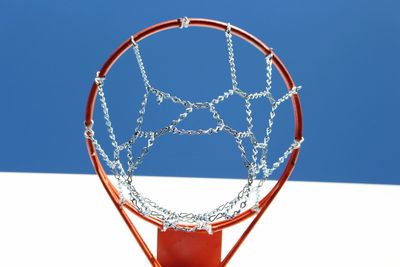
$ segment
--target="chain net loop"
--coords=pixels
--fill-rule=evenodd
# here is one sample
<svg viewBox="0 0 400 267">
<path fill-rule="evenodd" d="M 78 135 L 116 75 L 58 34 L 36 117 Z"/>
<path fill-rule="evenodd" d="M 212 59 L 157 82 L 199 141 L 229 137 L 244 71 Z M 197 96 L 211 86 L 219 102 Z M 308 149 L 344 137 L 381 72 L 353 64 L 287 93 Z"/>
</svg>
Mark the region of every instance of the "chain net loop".
<svg viewBox="0 0 400 267">
<path fill-rule="evenodd" d="M 257 212 L 260 198 L 260 190 L 267 178 L 271 176 L 274 172 L 291 154 L 294 150 L 299 148 L 304 139 L 294 140 L 280 157 L 271 164 L 267 163 L 268 146 L 277 109 L 284 102 L 289 99 L 300 90 L 300 86 L 293 88 L 280 98 L 275 99 L 271 93 L 272 79 L 273 51 L 265 57 L 266 65 L 266 84 L 264 90 L 254 93 L 246 93 L 238 87 L 231 30 L 229 23 L 225 32 L 228 51 L 228 60 L 230 68 L 232 87 L 221 95 L 207 102 L 192 102 L 170 94 L 152 86 L 147 75 L 138 44 L 131 38 L 132 46 L 141 74 L 145 88 L 145 93 L 142 100 L 134 132 L 128 140 L 120 144 L 117 141 L 112 124 L 104 92 L 104 85 L 105 77 L 99 77 L 99 72 L 95 79 L 98 89 L 98 95 L 109 137 L 114 150 L 112 159 L 107 154 L 96 139 L 92 124 L 85 126 L 85 137 L 91 140 L 96 150 L 115 176 L 118 186 L 121 204 L 128 198 L 141 215 L 155 217 L 163 222 L 163 230 L 171 229 L 189 232 L 200 230 L 212 231 L 211 223 L 223 219 L 231 219 L 249 207 Z M 208 212 L 199 214 L 173 211 L 157 204 L 137 191 L 133 183 L 133 176 L 145 157 L 153 146 L 158 138 L 167 134 L 190 135 L 211 135 L 224 132 L 232 136 L 237 145 L 241 157 L 248 174 L 247 182 L 233 199 Z M 165 100 L 184 106 L 184 112 L 166 126 L 157 130 L 151 131 L 141 130 L 148 100 L 150 94 L 154 94 L 159 105 Z M 244 99 L 246 115 L 247 129 L 243 131 L 239 131 L 226 124 L 217 109 L 217 105 L 235 94 Z M 251 101 L 264 97 L 267 98 L 272 107 L 270 112 L 264 137 L 260 143 L 253 132 L 253 123 Z M 216 123 L 215 128 L 201 129 L 187 129 L 179 128 L 179 124 L 191 113 L 201 109 L 208 109 Z M 142 138 L 146 139 L 147 143 L 136 157 L 133 156 L 133 147 L 137 140 Z M 242 141 L 247 138 L 251 141 L 252 149 L 249 159 Z M 126 151 L 127 159 L 127 170 L 123 167 L 120 156 L 122 151 Z M 261 177 L 254 183 L 259 173 Z M 255 197 L 250 199 L 253 193 Z M 252 203 L 247 203 L 251 199 Z"/>
</svg>

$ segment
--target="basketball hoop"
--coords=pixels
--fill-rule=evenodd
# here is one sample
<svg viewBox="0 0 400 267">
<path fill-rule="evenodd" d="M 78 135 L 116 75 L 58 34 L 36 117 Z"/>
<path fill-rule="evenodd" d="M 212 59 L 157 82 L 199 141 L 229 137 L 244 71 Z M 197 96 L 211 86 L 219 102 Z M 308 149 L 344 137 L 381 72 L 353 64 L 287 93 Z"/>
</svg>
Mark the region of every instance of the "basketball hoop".
<svg viewBox="0 0 400 267">
<path fill-rule="evenodd" d="M 292 172 L 298 156 L 300 146 L 303 141 L 302 132 L 302 115 L 298 91 L 302 88 L 295 85 L 288 71 L 274 52 L 261 41 L 240 28 L 214 20 L 185 17 L 160 23 L 146 29 L 132 36 L 121 45 L 109 58 L 98 73 L 92 86 L 87 103 L 85 122 L 85 136 L 90 157 L 104 187 L 143 251 L 153 266 L 186 266 L 191 267 L 198 266 L 209 267 L 226 265 L 266 210 Z M 138 192 L 132 180 L 133 175 L 157 139 L 167 134 L 188 135 L 214 135 L 222 132 L 226 133 L 234 138 L 248 174 L 248 179 L 240 192 L 225 203 L 207 212 L 200 214 L 174 211 L 155 202 Z M 139 48 L 139 42 L 149 36 L 165 30 L 176 28 L 184 29 L 190 27 L 205 27 L 225 31 L 232 85 L 228 91 L 208 102 L 194 102 L 174 96 L 152 86 L 146 72 Z M 104 87 L 107 74 L 118 58 L 132 47 L 134 52 L 146 90 L 135 129 L 131 137 L 125 143 L 118 143 L 113 130 L 105 96 Z M 254 93 L 248 93 L 239 88 L 236 75 L 232 35 L 240 37 L 253 45 L 264 54 L 266 63 L 266 85 L 264 90 Z M 268 145 L 276 111 L 282 103 L 291 98 L 294 114 L 295 126 L 294 139 L 282 156 L 270 165 L 267 161 Z M 148 99 L 151 94 L 155 95 L 158 103 L 168 101 L 183 106 L 184 112 L 167 126 L 151 132 L 141 129 Z M 246 110 L 247 131 L 239 131 L 228 125 L 218 111 L 218 104 L 235 94 L 243 98 Z M 267 127 L 263 138 L 260 142 L 252 132 L 253 125 L 251 101 L 265 97 L 271 105 Z M 105 152 L 96 138 L 93 128 L 93 115 L 96 96 L 98 96 L 104 116 L 105 122 L 114 152 L 112 158 Z M 157 258 L 150 250 L 128 216 L 127 210 L 157 227 L 158 232 Z M 255 216 L 243 234 L 221 262 L 222 230 L 251 217 Z M 188 115 L 198 110 L 208 110 L 216 123 L 215 128 L 201 129 L 183 129 L 178 126 Z M 278 99 L 271 94 L 272 83 L 272 65 L 279 71 L 289 91 Z M 268 194 L 261 198 L 260 190 L 267 178 L 286 161 L 286 165 L 280 177 Z M 131 149 L 138 139 L 147 140 L 147 144 L 135 159 Z M 100 161 L 98 153 L 117 179 L 115 185 L 108 177 Z M 244 138 L 250 140 L 252 147 L 251 159 L 248 159 L 243 143 Z M 127 155 L 128 169 L 123 167 L 120 153 L 125 150 Z"/>
</svg>

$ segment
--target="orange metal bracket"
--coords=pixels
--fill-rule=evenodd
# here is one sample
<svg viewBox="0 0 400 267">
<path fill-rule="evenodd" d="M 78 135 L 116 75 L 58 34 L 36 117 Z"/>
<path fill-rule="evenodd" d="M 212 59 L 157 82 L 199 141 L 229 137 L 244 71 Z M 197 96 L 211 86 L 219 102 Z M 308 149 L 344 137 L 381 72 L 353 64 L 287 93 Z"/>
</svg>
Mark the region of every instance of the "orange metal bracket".
<svg viewBox="0 0 400 267">
<path fill-rule="evenodd" d="M 171 229 L 164 232 L 158 228 L 157 253 L 157 258 L 163 267 L 215 267 L 220 265 L 221 261 L 222 231 L 211 234 L 211 235 L 204 231 L 192 232 L 175 231 Z"/>
</svg>

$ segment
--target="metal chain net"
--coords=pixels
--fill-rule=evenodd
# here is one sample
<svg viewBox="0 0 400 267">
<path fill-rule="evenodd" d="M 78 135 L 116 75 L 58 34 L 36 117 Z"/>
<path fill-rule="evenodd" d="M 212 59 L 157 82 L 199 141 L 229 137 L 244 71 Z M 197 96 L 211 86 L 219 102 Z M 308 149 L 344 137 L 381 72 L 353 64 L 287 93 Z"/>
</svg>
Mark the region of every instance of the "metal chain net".
<svg viewBox="0 0 400 267">
<path fill-rule="evenodd" d="M 249 207 L 257 211 L 260 198 L 260 190 L 265 181 L 290 155 L 294 150 L 299 148 L 303 140 L 294 140 L 279 159 L 268 166 L 267 162 L 268 146 L 277 108 L 300 90 L 300 86 L 293 88 L 280 98 L 276 99 L 272 96 L 271 90 L 272 86 L 272 72 L 273 52 L 265 57 L 266 65 L 266 85 L 264 90 L 256 93 L 247 93 L 238 88 L 230 23 L 225 32 L 227 44 L 232 86 L 232 88 L 208 102 L 191 102 L 155 88 L 151 85 L 145 70 L 138 44 L 131 37 L 132 45 L 145 87 L 145 92 L 136 122 L 136 126 L 133 134 L 126 142 L 119 144 L 114 133 L 104 92 L 104 77 L 96 76 L 95 81 L 98 87 L 98 94 L 110 140 L 114 150 L 112 159 L 108 156 L 94 136 L 93 125 L 85 126 L 85 137 L 91 140 L 95 148 L 112 172 L 117 180 L 121 203 L 122 206 L 126 198 L 130 200 L 139 213 L 145 216 L 150 216 L 160 219 L 163 223 L 163 230 L 170 228 L 189 232 L 200 230 L 212 231 L 211 222 L 223 219 L 231 219 Z M 231 200 L 208 212 L 199 214 L 173 211 L 159 205 L 137 191 L 133 183 L 132 177 L 158 138 L 167 134 L 190 135 L 211 135 L 225 132 L 234 138 L 248 174 L 247 182 L 237 195 Z M 154 131 L 143 131 L 142 126 L 149 94 L 155 95 L 159 105 L 165 100 L 184 106 L 184 112 L 166 126 Z M 246 111 L 247 130 L 243 131 L 236 130 L 224 122 L 217 109 L 217 105 L 235 94 L 244 99 Z M 253 132 L 253 122 L 251 106 L 251 101 L 263 97 L 267 98 L 272 107 L 269 114 L 268 123 L 263 139 L 260 143 Z M 179 124 L 191 113 L 200 109 L 208 109 L 216 123 L 215 128 L 201 129 L 187 129 L 179 128 Z M 140 137 L 146 139 L 147 143 L 136 157 L 133 156 L 133 146 Z M 246 137 L 250 140 L 252 147 L 250 159 L 247 155 L 243 141 Z M 127 159 L 127 171 L 122 165 L 120 155 L 122 151 L 126 151 Z M 252 203 L 248 203 L 253 193 Z M 259 173 L 261 177 L 255 182 Z"/>
</svg>

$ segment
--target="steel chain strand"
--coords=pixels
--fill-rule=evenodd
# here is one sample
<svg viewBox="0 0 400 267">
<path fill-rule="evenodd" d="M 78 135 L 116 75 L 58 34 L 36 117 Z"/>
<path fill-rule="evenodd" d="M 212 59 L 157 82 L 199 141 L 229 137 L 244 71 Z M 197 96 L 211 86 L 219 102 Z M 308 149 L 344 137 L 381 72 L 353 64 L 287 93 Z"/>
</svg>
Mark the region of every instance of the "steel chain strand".
<svg viewBox="0 0 400 267">
<path fill-rule="evenodd" d="M 227 25 L 227 27 L 225 33 L 226 40 L 227 44 L 228 52 L 228 61 L 229 61 L 231 77 L 233 91 L 237 89 L 238 82 L 237 84 L 236 69 L 234 58 L 233 45 L 232 39 L 231 26 L 229 22 Z"/>
<path fill-rule="evenodd" d="M 134 160 L 132 165 L 129 166 L 128 172 L 134 174 L 134 172 L 143 161 L 144 156 L 148 153 L 151 147 L 153 146 L 155 138 L 153 133 L 153 135 L 150 135 L 150 137 L 146 146 L 143 147 L 141 152 L 139 156 Z"/>
<path fill-rule="evenodd" d="M 225 92 L 221 95 L 211 100 L 210 102 L 212 105 L 216 105 L 225 100 L 234 94 L 235 91 L 233 89 L 229 89 L 229 90 Z"/>
<path fill-rule="evenodd" d="M 98 71 L 95 79 L 95 83 L 97 84 L 98 89 L 97 93 L 99 96 L 99 98 L 103 112 L 106 126 L 109 134 L 109 138 L 111 139 L 112 146 L 116 148 L 118 145 L 115 134 L 114 133 L 114 129 L 113 129 L 106 100 L 103 88 L 105 78 L 103 77 L 99 77 L 99 73 Z"/>
<path fill-rule="evenodd" d="M 232 89 L 230 89 L 225 92 L 221 95 L 215 98 L 208 102 L 199 102 L 193 103 L 187 100 L 182 99 L 176 96 L 171 95 L 171 94 L 155 88 L 154 87 L 150 87 L 149 91 L 154 94 L 154 95 L 159 96 L 163 99 L 167 99 L 175 103 L 183 105 L 184 107 L 188 107 L 190 106 L 194 109 L 208 109 L 210 105 L 216 105 L 225 100 L 234 94 L 236 92 Z"/>
<path fill-rule="evenodd" d="M 273 104 L 275 101 L 274 97 L 273 97 L 271 92 L 272 86 L 272 71 L 273 53 L 271 48 L 271 53 L 267 56 L 265 57 L 266 63 L 266 77 L 267 75 L 266 82 L 266 86 L 265 88 L 266 96 L 271 104 Z"/>
<path fill-rule="evenodd" d="M 301 145 L 301 144 L 304 140 L 304 138 L 300 139 L 302 140 L 294 140 L 292 144 L 289 147 L 283 154 L 283 156 L 279 157 L 277 161 L 276 162 L 272 164 L 272 168 L 270 168 L 270 174 L 271 174 L 282 164 L 295 149 L 299 149 Z"/>
<path fill-rule="evenodd" d="M 212 117 L 216 120 L 217 126 L 215 128 L 215 133 L 218 133 L 224 129 L 225 125 L 224 120 L 223 120 L 213 104 L 211 104 L 210 107 L 210 112 L 212 113 Z"/>
<path fill-rule="evenodd" d="M 298 86 L 294 87 L 284 95 L 280 98 L 276 100 L 274 104 L 278 105 L 278 106 L 284 102 L 285 101 L 292 97 L 293 95 L 298 93 L 298 91 L 302 89 L 302 86 Z"/>
<path fill-rule="evenodd" d="M 109 134 L 109 138 L 111 139 L 112 146 L 117 149 L 118 145 L 114 131 L 108 109 L 103 86 L 104 86 L 104 83 L 105 77 L 100 77 L 99 74 L 101 72 L 97 72 L 96 75 L 95 82 L 97 85 L 98 89 L 97 93 L 99 96 L 99 98 L 103 112 L 104 117 L 107 130 Z M 102 158 L 106 160 L 106 164 L 110 167 L 111 162 L 108 157 L 104 150 L 101 147 L 97 140 L 93 138 L 92 142 L 94 143 L 95 149 L 99 152 L 102 157 Z M 120 196 L 121 201 L 124 201 L 123 196 L 122 187 L 120 181 L 118 181 L 118 189 Z M 111 169 L 113 172 L 115 169 L 115 163 L 112 163 L 112 167 L 113 166 Z M 116 157 L 114 152 L 114 162 L 116 161 Z M 93 137 L 94 135 L 94 131 L 92 136 Z"/>
<path fill-rule="evenodd" d="M 130 145 L 128 149 L 128 153 L 127 153 L 129 169 L 128 170 L 128 175 L 131 181 L 132 174 L 135 168 L 135 164 L 133 160 L 132 146 L 136 140 L 137 134 L 141 129 L 143 122 L 145 111 L 146 106 L 149 94 L 150 84 L 144 65 L 141 54 L 139 49 L 139 45 L 135 41 L 133 36 L 131 36 L 132 47 L 135 55 L 145 87 L 146 91 L 144 95 L 143 100 L 141 104 L 141 108 L 139 111 L 139 116 L 137 120 L 137 125 L 134 131 L 134 133 L 129 141 Z M 142 153 L 143 155 L 143 150 Z"/>
<path fill-rule="evenodd" d="M 110 169 L 114 169 L 115 167 L 115 166 L 114 162 L 110 160 L 108 156 L 96 139 L 94 137 L 94 131 L 92 131 L 93 133 L 90 137 L 85 137 L 88 138 L 92 141 L 92 142 L 96 150 L 97 151 L 98 151 L 103 160 L 106 162 L 107 166 L 109 166 Z"/>
<path fill-rule="evenodd" d="M 263 143 L 264 147 L 262 153 L 262 161 L 266 163 L 267 159 L 266 157 L 268 149 L 268 144 L 270 140 L 270 135 L 272 131 L 273 122 L 274 118 L 276 115 L 275 111 L 279 106 L 281 104 L 285 101 L 289 99 L 292 95 L 297 93 L 301 88 L 301 86 L 299 86 L 293 88 L 283 96 L 277 100 L 272 104 L 272 107 L 270 113 L 269 112 L 268 126 L 266 129 L 266 134 L 264 138 Z"/>
<path fill-rule="evenodd" d="M 251 162 L 252 168 L 255 168 L 257 163 L 257 157 L 258 151 L 257 147 L 256 147 L 258 143 L 254 133 L 253 132 L 253 124 L 252 122 L 253 120 L 251 107 L 251 103 L 248 97 L 245 98 L 245 102 L 246 119 L 247 123 L 247 130 L 249 134 L 249 138 L 251 142 L 253 147 L 252 150 L 252 164 Z"/>
<path fill-rule="evenodd" d="M 132 47 L 135 55 L 136 57 L 137 63 L 138 63 L 141 74 L 146 90 L 149 90 L 150 86 L 150 83 L 145 69 L 142 58 L 139 48 L 139 44 L 135 41 L 133 36 L 131 36 Z"/>
<path fill-rule="evenodd" d="M 248 94 L 247 96 L 249 100 L 255 100 L 259 98 L 265 97 L 267 96 L 267 92 L 264 90 L 262 91 Z"/>
<path fill-rule="evenodd" d="M 275 116 L 276 116 L 275 110 L 277 109 L 278 105 L 275 105 L 276 102 L 274 102 L 274 103 L 269 114 L 268 123 L 263 141 L 263 146 L 262 150 L 261 163 L 265 163 L 264 164 L 266 168 L 267 162 L 268 144 L 269 144 L 270 138 L 270 134 L 271 134 Z"/>
<path fill-rule="evenodd" d="M 267 156 L 268 144 L 270 139 L 269 134 L 271 133 L 273 122 L 273 118 L 276 114 L 271 109 L 270 117 L 268 123 L 269 124 L 267 130 L 268 134 L 264 139 L 264 143 L 262 143 L 261 150 L 261 157 L 260 161 L 259 168 L 263 170 L 263 174 L 268 174 L 265 179 L 269 176 L 268 172 L 267 163 Z M 275 101 L 274 97 L 273 97 L 271 92 L 272 86 L 272 69 L 273 53 L 271 48 L 271 53 L 265 57 L 266 63 L 266 81 L 265 94 L 261 94 L 261 96 L 266 96 L 272 106 Z M 262 183 L 260 181 L 258 185 L 255 189 L 255 200 L 252 209 L 257 212 L 260 210 L 259 206 L 260 192 Z M 251 98 L 254 99 L 260 97 L 260 93 L 252 95 Z M 254 147 L 253 150 L 253 155 L 257 155 L 258 149 Z M 252 158 L 254 162 L 258 159 L 255 157 Z"/>
<path fill-rule="evenodd" d="M 123 184 L 127 183 L 129 178 L 126 175 L 122 165 L 119 159 L 119 158 L 115 160 L 116 169 L 113 169 L 114 176 L 117 180 L 118 188 L 120 199 L 120 204 L 121 206 L 124 204 L 125 200 L 125 198 L 123 190 Z M 118 152 L 117 152 L 118 154 L 120 153 Z"/>
<path fill-rule="evenodd" d="M 176 104 L 180 104 L 184 106 L 185 107 L 193 106 L 193 105 L 190 101 L 184 100 L 176 96 L 172 96 L 171 94 L 160 90 L 153 87 L 149 87 L 149 91 L 155 95 L 156 97 L 164 99 L 168 99 L 172 101 L 172 102 Z"/>
<path fill-rule="evenodd" d="M 289 99 L 292 95 L 297 93 L 301 89 L 301 85 L 293 88 L 283 96 L 277 100 L 273 102 L 271 110 L 269 115 L 268 126 L 266 130 L 266 135 L 264 138 L 262 153 L 261 164 L 261 168 L 263 172 L 263 178 L 259 182 L 256 191 L 256 200 L 257 204 L 260 196 L 260 189 L 264 183 L 267 178 L 273 173 L 276 168 L 271 168 L 273 169 L 268 168 L 267 161 L 268 144 L 270 140 L 270 135 L 272 131 L 273 121 L 276 114 L 275 112 L 278 107 L 285 101 Z M 284 157 L 280 157 L 277 162 L 274 163 L 275 165 L 279 163 L 278 167 L 286 159 L 288 155 L 292 153 L 287 151 L 284 153 Z"/>
<path fill-rule="evenodd" d="M 211 113 L 212 113 L 213 118 L 217 121 L 217 126 L 214 128 L 208 128 L 207 130 L 201 129 L 193 130 L 179 129 L 175 126 L 179 123 L 184 119 L 185 119 L 187 115 L 183 116 L 182 117 L 181 115 L 179 120 L 174 120 L 172 124 L 170 126 L 172 129 L 173 133 L 182 135 L 186 134 L 187 135 L 208 135 L 217 133 L 223 130 L 224 126 L 225 126 L 223 121 L 220 117 L 219 113 L 215 109 L 214 105 L 210 104 L 209 103 L 209 108 Z M 188 113 L 192 112 L 193 110 L 192 108 L 188 108 L 187 111 L 189 111 Z"/>
<path fill-rule="evenodd" d="M 133 162 L 131 156 L 127 158 L 132 162 L 129 163 L 128 175 L 130 179 L 134 172 L 142 162 L 144 157 L 149 151 L 149 149 L 153 146 L 155 138 L 160 136 L 168 132 L 179 123 L 187 117 L 187 115 L 193 111 L 192 107 L 188 107 L 184 113 L 180 114 L 178 119 L 172 121 L 172 122 L 169 126 L 162 128 L 166 130 L 164 131 L 150 132 L 148 136 L 149 136 L 148 145 L 143 148 L 141 153 Z M 145 107 L 147 102 L 147 92 L 145 96 L 140 114 L 142 118 L 141 120 L 138 120 L 138 125 L 135 131 L 135 138 L 137 138 L 141 125 L 143 121 L 143 116 L 145 111 Z M 128 154 L 129 156 L 131 145 L 134 143 L 132 138 L 128 141 L 130 144 L 128 147 Z"/>
<path fill-rule="evenodd" d="M 147 89 L 144 95 L 142 103 L 141 102 L 141 107 L 139 111 L 139 115 L 136 121 L 136 126 L 134 130 L 134 132 L 130 139 L 128 141 L 127 152 L 128 164 L 129 168 L 128 175 L 130 177 L 132 177 L 133 173 L 132 173 L 133 155 L 133 147 L 132 147 L 138 137 L 138 134 L 141 130 L 143 122 L 146 109 L 146 107 L 148 100 L 149 91 Z"/>
<path fill-rule="evenodd" d="M 267 168 L 267 173 L 264 173 L 264 174 L 263 178 L 259 180 L 258 186 L 259 188 L 262 187 L 262 186 L 268 177 L 270 177 L 275 170 L 292 154 L 295 149 L 299 149 L 301 145 L 304 140 L 303 136 L 301 140 L 294 140 L 292 144 L 289 147 L 283 154 L 283 156 L 279 157 L 277 161 L 272 165 L 272 168 Z"/>
</svg>

